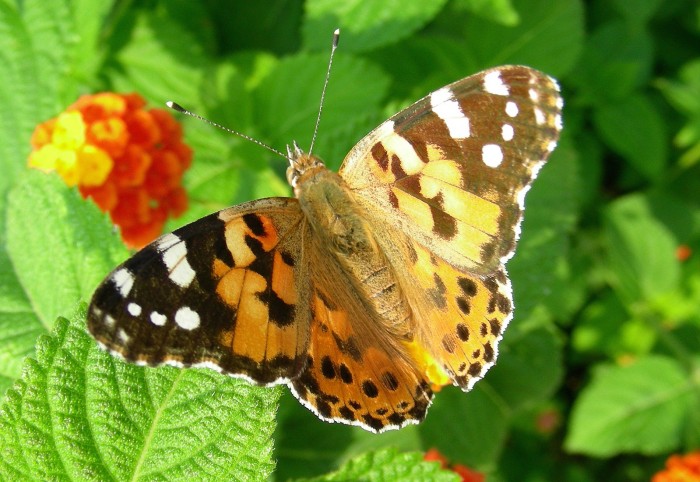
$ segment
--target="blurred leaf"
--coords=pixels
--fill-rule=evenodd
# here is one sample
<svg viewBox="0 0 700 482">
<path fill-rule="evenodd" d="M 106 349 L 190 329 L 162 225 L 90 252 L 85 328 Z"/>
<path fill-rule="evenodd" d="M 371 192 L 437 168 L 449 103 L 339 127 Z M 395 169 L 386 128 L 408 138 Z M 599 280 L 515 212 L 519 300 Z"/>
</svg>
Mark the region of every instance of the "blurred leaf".
<svg viewBox="0 0 700 482">
<path fill-rule="evenodd" d="M 625 303 L 654 299 L 658 295 L 674 290 L 678 287 L 680 273 L 679 264 L 675 257 L 675 253 L 678 243 L 668 228 L 656 219 L 652 212 L 649 197 L 635 194 L 617 200 L 609 205 L 605 214 L 605 234 L 609 260 L 608 273 L 611 282 Z"/>
<path fill-rule="evenodd" d="M 520 410 L 531 407 L 535 404 L 549 399 L 558 387 L 563 376 L 562 341 L 551 327 L 537 327 L 532 329 L 508 330 L 500 347 L 500 351 L 496 365 L 489 371 L 485 379 L 480 382 L 487 393 L 496 398 L 495 404 L 501 407 L 508 407 L 508 413 L 513 414 Z M 515 320 L 522 322 L 526 320 Z"/>
<path fill-rule="evenodd" d="M 279 390 L 255 388 L 246 382 L 225 377 L 210 370 L 152 369 L 126 364 L 99 349 L 84 329 L 85 312 L 81 310 L 67 320 L 59 317 L 52 335 L 41 338 L 37 346 L 37 359 L 26 361 L 22 377 L 7 394 L 0 408 L 0 477 L 4 480 L 70 480 L 76 477 L 87 480 L 223 480 L 235 477 L 263 480 L 273 469 L 271 433 L 274 427 L 274 410 Z"/>
<path fill-rule="evenodd" d="M 350 0 L 343 2 L 335 2 L 331 0 L 308 0 L 305 4 L 305 20 L 302 27 L 305 47 L 309 50 L 329 50 L 332 33 L 336 28 L 340 28 L 342 48 L 350 52 L 360 52 L 398 41 L 410 35 L 430 21 L 445 5 L 446 0 L 426 0 L 419 2 L 407 2 L 399 0 Z"/>
<path fill-rule="evenodd" d="M 294 140 L 306 150 L 310 144 L 317 115 L 322 86 L 326 71 L 325 54 L 312 55 L 299 55 L 281 60 L 254 91 L 256 124 L 265 133 L 270 144 L 282 150 Z M 333 78 L 328 89 L 314 154 L 324 159 L 330 169 L 337 169 L 350 148 L 382 120 L 375 115 L 388 87 L 388 79 L 380 69 L 368 61 L 343 55 L 335 60 L 333 66 Z"/>
<path fill-rule="evenodd" d="M 9 388 L 16 378 L 20 376 L 21 365 L 24 357 L 34 352 L 34 344 L 39 335 L 45 333 L 46 329 L 38 318 L 31 305 L 27 296 L 19 282 L 3 245 L 0 249 L 0 397 Z"/>
<path fill-rule="evenodd" d="M 44 52 L 47 56 L 39 56 L 29 29 L 40 29 L 34 22 L 42 26 L 41 30 L 57 30 L 61 24 L 61 15 L 53 16 L 52 7 L 43 6 L 43 18 L 33 18 L 33 25 L 28 25 L 20 10 L 7 2 L 0 2 L 0 96 L 0 103 L 3 112 L 0 118 L 0 163 L 2 174 L 0 178 L 0 227 L 5 225 L 5 204 L 7 191 L 18 173 L 22 170 L 31 148 L 29 141 L 36 124 L 47 119 L 59 109 L 56 80 L 59 76 L 59 68 L 63 68 L 61 60 L 66 55 L 64 42 L 56 42 Z M 28 8 L 39 16 L 41 12 L 30 8 L 37 2 L 29 2 Z M 64 12 L 60 7 L 62 2 L 58 2 L 53 6 Z M 38 48 L 45 49 L 47 45 L 42 45 Z M 4 238 L 4 233 L 0 233 L 0 239 Z"/>
<path fill-rule="evenodd" d="M 455 387 L 448 387 L 436 395 L 434 406 L 429 411 L 427 418 L 418 428 L 424 447 L 435 447 L 451 460 L 481 469 L 485 469 L 496 464 L 507 438 L 510 411 L 493 387 L 487 383 L 488 378 L 478 382 L 473 391 L 465 393 Z"/>
<path fill-rule="evenodd" d="M 596 372 L 589 386 L 584 389 L 575 404 L 565 444 L 568 451 L 600 457 L 609 457 L 620 453 L 639 452 L 646 454 L 657 454 L 677 447 L 688 415 L 698 401 L 693 399 L 691 381 L 678 363 L 671 359 L 662 357 L 646 357 L 638 360 L 631 365 L 623 367 L 607 367 Z"/>
<path fill-rule="evenodd" d="M 700 59 L 696 59 L 683 66 L 679 72 L 680 81 L 672 81 L 663 79 L 658 81 L 657 85 L 668 100 L 670 104 L 687 117 L 685 125 L 675 136 L 675 141 L 678 146 L 688 149 L 680 161 L 681 166 L 687 167 L 700 161 Z"/>
<path fill-rule="evenodd" d="M 270 51 L 280 54 L 286 54 L 298 51 L 301 43 L 301 37 L 300 26 L 302 21 L 305 2 L 298 0 L 270 0 L 263 2 L 232 2 L 228 0 L 207 0 L 203 3 L 210 12 L 209 21 L 216 26 L 215 32 L 219 53 L 239 52 L 249 50 L 263 50 Z M 330 30 L 324 39 L 328 42 L 323 47 L 330 46 Z M 187 3 L 200 3 L 183 0 Z"/>
<path fill-rule="evenodd" d="M 614 104 L 624 99 L 649 79 L 653 60 L 653 40 L 643 29 L 634 29 L 620 21 L 611 21 L 602 25 L 589 37 L 570 82 L 578 88 L 578 102 L 603 106 Z"/>
<path fill-rule="evenodd" d="M 572 347 L 577 357 L 582 357 L 594 358 L 600 356 L 607 356 L 614 358 L 621 355 L 623 351 L 620 346 L 620 331 L 623 324 L 629 320 L 630 315 L 621 301 L 612 291 L 606 291 L 586 306 L 574 328 L 571 340 Z"/>
<path fill-rule="evenodd" d="M 515 28 L 486 22 L 475 16 L 468 17 L 462 26 L 465 44 L 470 58 L 477 60 L 472 69 L 476 71 L 487 67 L 512 63 L 529 65 L 541 69 L 554 76 L 560 75 L 571 69 L 579 55 L 583 44 L 583 13 L 581 3 L 576 0 L 565 0 L 554 2 L 547 0 L 513 0 L 514 9 L 521 15 L 521 21 Z"/>
<path fill-rule="evenodd" d="M 614 0 L 613 3 L 616 9 L 625 16 L 626 20 L 639 24 L 642 24 L 649 21 L 661 6 L 663 4 L 663 0 L 637 0 L 634 2 L 630 2 L 626 0 Z"/>
<path fill-rule="evenodd" d="M 45 328 L 49 329 L 57 316 L 70 310 L 78 301 L 89 299 L 98 283 L 126 254 L 126 250 L 114 234 L 112 225 L 93 203 L 83 200 L 75 189 L 67 188 L 57 175 L 49 175 L 36 170 L 29 170 L 19 178 L 9 196 L 7 222 L 7 251 L 19 282 L 27 297 L 35 314 Z"/>
<path fill-rule="evenodd" d="M 613 150 L 625 158 L 627 162 L 652 183 L 660 180 L 667 162 L 667 149 L 668 143 L 664 121 L 658 111 L 646 96 L 637 94 L 620 101 L 609 103 L 596 109 L 594 113 L 594 119 L 597 129 L 601 136 Z"/>
<path fill-rule="evenodd" d="M 422 455 L 418 453 L 399 453 L 394 449 L 386 449 L 381 451 L 368 453 L 351 460 L 337 471 L 327 475 L 309 479 L 295 479 L 299 482 L 348 481 L 352 480 L 369 482 L 414 481 L 418 482 L 427 480 L 441 482 L 456 482 L 462 479 L 455 473 L 445 470 L 441 470 L 439 464 L 435 462 L 425 462 Z"/>
<path fill-rule="evenodd" d="M 550 306 L 551 312 L 558 312 L 559 298 L 568 296 L 567 272 L 557 270 L 565 260 L 570 248 L 569 237 L 577 220 L 578 203 L 580 199 L 579 160 L 576 152 L 564 139 L 554 152 L 551 158 L 540 172 L 525 200 L 526 208 L 522 225 L 522 236 L 515 255 L 507 266 L 514 288 L 515 310 L 515 321 L 528 318 L 537 305 L 544 304 Z"/>
<path fill-rule="evenodd" d="M 167 100 L 175 100 L 197 110 L 200 105 L 194 103 L 199 97 L 199 91 L 205 69 L 210 61 L 204 55 L 201 47 L 191 35 L 178 24 L 168 17 L 141 13 L 134 20 L 133 30 L 127 45 L 118 52 L 116 60 L 119 64 L 119 70 L 111 73 L 115 90 L 127 92 L 136 91 L 161 108 Z"/>
<path fill-rule="evenodd" d="M 476 14 L 485 19 L 507 26 L 516 26 L 520 21 L 520 15 L 513 5 L 511 0 L 459 0 L 455 2 L 458 8 L 463 8 Z"/>
</svg>

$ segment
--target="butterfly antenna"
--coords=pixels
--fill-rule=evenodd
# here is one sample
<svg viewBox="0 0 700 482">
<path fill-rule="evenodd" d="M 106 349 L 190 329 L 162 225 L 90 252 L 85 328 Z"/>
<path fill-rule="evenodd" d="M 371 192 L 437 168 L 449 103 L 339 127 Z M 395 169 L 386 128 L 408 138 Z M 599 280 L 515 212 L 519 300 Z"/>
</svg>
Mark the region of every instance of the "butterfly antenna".
<svg viewBox="0 0 700 482">
<path fill-rule="evenodd" d="M 312 153 L 317 135 L 324 103 L 326 91 L 329 80 L 335 50 L 337 49 L 339 41 L 340 29 L 336 29 L 333 34 L 332 45 L 329 61 L 324 83 L 322 90 L 319 109 L 311 143 L 309 150 L 309 156 Z"/>
<path fill-rule="evenodd" d="M 195 118 L 225 131 L 240 137 L 256 144 L 290 161 L 290 157 L 262 142 L 238 131 L 226 127 L 199 115 L 182 107 L 178 104 L 172 101 L 169 101 L 165 104 L 170 108 L 181 113 Z"/>
</svg>

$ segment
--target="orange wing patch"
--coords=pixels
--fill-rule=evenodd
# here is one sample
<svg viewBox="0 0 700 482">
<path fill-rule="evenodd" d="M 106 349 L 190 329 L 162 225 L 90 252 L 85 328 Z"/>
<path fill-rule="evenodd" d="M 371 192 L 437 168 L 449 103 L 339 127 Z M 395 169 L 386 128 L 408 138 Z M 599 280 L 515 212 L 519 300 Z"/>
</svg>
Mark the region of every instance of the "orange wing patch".
<svg viewBox="0 0 700 482">
<path fill-rule="evenodd" d="M 413 282 L 407 289 L 407 296 L 418 319 L 423 320 L 416 324 L 418 345 L 423 347 L 455 384 L 467 391 L 486 373 L 496 360 L 498 343 L 512 315 L 513 306 L 510 283 L 503 268 L 490 275 L 479 277 L 467 272 L 460 272 L 443 260 L 437 258 L 424 248 L 414 244 L 414 261 L 410 271 Z"/>
<path fill-rule="evenodd" d="M 309 337 L 309 314 L 305 305 L 298 306 L 301 299 L 308 303 L 306 271 L 302 258 L 301 225 L 299 217 L 276 217 L 270 214 L 250 213 L 241 216 L 236 216 L 226 221 L 225 230 L 226 246 L 233 259 L 233 266 L 223 270 L 221 261 L 213 263 L 216 280 L 216 291 L 221 300 L 236 311 L 235 324 L 220 333 L 219 342 L 229 351 L 253 366 L 260 367 L 261 374 L 250 374 L 255 381 L 267 382 L 265 370 L 269 367 L 273 373 L 282 369 L 292 374 L 302 366 Z M 222 220 L 227 218 L 222 212 Z"/>
<path fill-rule="evenodd" d="M 429 383 L 424 379 L 404 353 L 387 347 L 380 338 L 357 331 L 357 326 L 364 326 L 364 320 L 348 320 L 348 313 L 321 291 L 317 289 L 312 300 L 313 321 L 311 327 L 311 337 L 313 341 L 309 348 L 306 368 L 290 385 L 296 397 L 321 418 L 359 425 L 366 429 L 377 432 L 421 421 L 425 416 L 433 395 Z"/>
</svg>

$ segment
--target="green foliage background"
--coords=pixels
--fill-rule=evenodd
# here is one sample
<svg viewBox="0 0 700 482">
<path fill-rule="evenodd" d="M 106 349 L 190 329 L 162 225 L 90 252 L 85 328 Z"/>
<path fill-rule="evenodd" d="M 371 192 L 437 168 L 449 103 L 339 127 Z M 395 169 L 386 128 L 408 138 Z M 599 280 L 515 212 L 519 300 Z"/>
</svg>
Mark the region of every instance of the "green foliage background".
<svg viewBox="0 0 700 482">
<path fill-rule="evenodd" d="M 456 480 L 456 476 L 422 460 L 419 452 L 435 446 L 451 460 L 488 474 L 488 481 L 642 481 L 661 468 L 667 454 L 700 449 L 700 9 L 692 0 L 558 0 L 430 0 L 421 2 L 358 0 L 200 1 L 0 0 L 0 394 L 0 479 L 7 480 L 281 480 L 316 477 L 320 480 Z M 530 192 L 519 252 L 509 265 L 515 289 L 517 313 L 504 338 L 498 363 L 469 395 L 448 387 L 439 394 L 424 424 L 376 436 L 356 428 L 319 422 L 282 388 L 263 389 L 204 370 L 147 369 L 124 364 L 101 352 L 84 331 L 84 305 L 97 283 L 127 254 L 105 216 L 55 177 L 25 169 L 34 125 L 56 115 L 81 94 L 109 90 L 141 93 L 155 106 L 172 99 L 199 113 L 281 149 L 292 140 L 309 146 L 332 33 L 337 26 L 343 30 L 315 150 L 335 169 L 351 146 L 386 117 L 436 88 L 483 69 L 505 63 L 527 64 L 559 78 L 566 100 L 562 141 Z M 284 179 L 285 163 L 252 144 L 200 122 L 185 118 L 186 138 L 195 151 L 195 161 L 185 180 L 192 207 L 172 228 L 226 206 L 259 197 L 291 195 Z M 678 255 L 681 245 L 692 251 L 688 260 Z"/>
</svg>

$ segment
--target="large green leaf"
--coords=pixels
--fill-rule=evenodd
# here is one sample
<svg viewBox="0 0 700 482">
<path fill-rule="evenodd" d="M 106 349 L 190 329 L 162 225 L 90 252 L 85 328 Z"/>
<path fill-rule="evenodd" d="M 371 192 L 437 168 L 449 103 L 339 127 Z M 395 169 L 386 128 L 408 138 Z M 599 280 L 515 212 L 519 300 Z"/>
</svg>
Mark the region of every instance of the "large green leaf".
<svg viewBox="0 0 700 482">
<path fill-rule="evenodd" d="M 677 362 L 669 358 L 650 356 L 639 360 L 628 366 L 605 367 L 596 372 L 591 384 L 582 392 L 574 408 L 565 445 L 568 451 L 602 457 L 607 457 L 622 453 L 639 452 L 646 454 L 658 454 L 677 446 L 681 438 L 687 418 L 691 411 L 697 409 L 697 381 L 693 382 Z"/>
<path fill-rule="evenodd" d="M 305 21 L 303 27 L 304 40 L 308 49 L 317 50 L 330 45 L 331 33 L 337 28 L 341 28 L 344 48 L 353 52 L 368 50 L 385 44 L 399 41 L 423 26 L 437 14 L 447 1 L 443 0 L 426 0 L 419 2 L 407 2 L 399 0 L 352 0 L 341 2 L 335 2 L 331 0 L 308 0 L 306 4 Z"/>
<path fill-rule="evenodd" d="M 37 357 L 26 361 L 22 377 L 7 394 L 0 408 L 0 477 L 4 480 L 185 480 L 265 480 L 274 467 L 271 457 L 275 407 L 280 390 L 256 388 L 246 382 L 226 377 L 210 370 L 154 369 L 125 364 L 99 349 L 84 327 L 85 312 L 81 308 L 68 320 L 60 317 L 51 336 L 42 337 L 37 346 Z"/>
<path fill-rule="evenodd" d="M 455 482 L 460 480 L 457 474 L 441 469 L 437 463 L 423 461 L 420 453 L 399 453 L 395 450 L 386 449 L 380 451 L 368 453 L 351 460 L 337 471 L 320 477 L 305 479 L 296 479 L 295 482 L 351 481 L 380 482 L 408 482 L 413 481 L 420 482 L 428 480 L 438 482 Z"/>
</svg>

